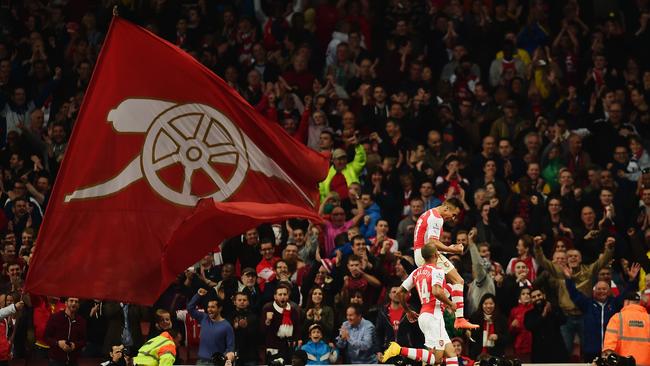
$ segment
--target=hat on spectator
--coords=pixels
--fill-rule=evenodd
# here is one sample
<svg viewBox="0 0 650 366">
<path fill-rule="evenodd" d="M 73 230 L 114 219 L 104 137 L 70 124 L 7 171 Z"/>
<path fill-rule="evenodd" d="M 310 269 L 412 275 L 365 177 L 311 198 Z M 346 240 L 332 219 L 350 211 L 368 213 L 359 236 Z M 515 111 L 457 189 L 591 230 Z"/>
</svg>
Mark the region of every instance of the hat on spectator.
<svg viewBox="0 0 650 366">
<path fill-rule="evenodd" d="M 322 326 L 320 324 L 316 323 L 310 326 L 308 330 L 310 334 L 313 331 L 311 330 L 318 329 L 322 332 Z"/>
<path fill-rule="evenodd" d="M 256 275 L 257 274 L 256 270 L 250 267 L 247 267 L 243 269 L 241 273 L 243 274 L 241 275 L 245 275 L 251 273 L 252 273 Z"/>
<path fill-rule="evenodd" d="M 626 300 L 638 302 L 640 301 L 640 297 L 639 293 L 635 292 L 630 292 L 625 296 L 624 300 Z"/>
<path fill-rule="evenodd" d="M 330 275 L 336 263 L 336 258 L 331 258 L 333 259 L 324 258 L 326 259 L 322 259 L 322 265 L 327 271 Z"/>
<path fill-rule="evenodd" d="M 336 149 L 335 149 L 332 155 L 333 160 L 334 159 L 337 159 L 345 157 L 347 157 L 347 154 L 344 149 L 338 148 Z"/>
</svg>

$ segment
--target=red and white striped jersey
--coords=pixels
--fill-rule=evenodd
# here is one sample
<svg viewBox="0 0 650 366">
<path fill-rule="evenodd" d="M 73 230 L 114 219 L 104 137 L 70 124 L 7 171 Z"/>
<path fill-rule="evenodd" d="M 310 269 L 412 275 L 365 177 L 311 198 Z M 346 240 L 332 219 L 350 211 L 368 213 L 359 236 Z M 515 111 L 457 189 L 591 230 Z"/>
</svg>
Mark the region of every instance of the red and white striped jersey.
<svg viewBox="0 0 650 366">
<path fill-rule="evenodd" d="M 431 290 L 436 286 L 440 286 L 444 289 L 446 284 L 444 271 L 432 264 L 426 264 L 414 270 L 402 284 L 402 287 L 409 291 L 415 286 L 417 290 L 422 305 L 421 312 L 425 312 L 430 313 L 437 317 L 443 317 L 443 303 L 436 299 Z"/>
<path fill-rule="evenodd" d="M 417 220 L 414 233 L 414 250 L 423 248 L 429 239 L 433 238 L 439 240 L 442 234 L 444 221 L 436 208 L 432 208 L 423 213 Z"/>
<path fill-rule="evenodd" d="M 177 310 L 176 315 L 178 320 L 183 322 L 185 333 L 185 346 L 190 347 L 194 347 L 199 346 L 200 342 L 200 322 L 195 319 L 189 315 L 187 310 Z M 198 309 L 199 312 L 204 312 L 204 309 Z"/>
</svg>

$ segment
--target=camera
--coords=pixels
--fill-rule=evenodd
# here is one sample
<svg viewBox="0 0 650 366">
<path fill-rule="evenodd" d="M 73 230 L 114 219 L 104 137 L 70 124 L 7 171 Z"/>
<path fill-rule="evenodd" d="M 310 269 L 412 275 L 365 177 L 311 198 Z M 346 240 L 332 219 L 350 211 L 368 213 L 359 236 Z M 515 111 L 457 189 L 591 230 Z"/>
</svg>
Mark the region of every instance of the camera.
<svg viewBox="0 0 650 366">
<path fill-rule="evenodd" d="M 217 352 L 213 354 L 211 360 L 212 364 L 216 366 L 224 366 L 226 362 L 226 358 L 225 355 L 219 352 Z"/>
<path fill-rule="evenodd" d="M 284 359 L 281 355 L 277 354 L 279 355 L 272 356 L 269 359 L 267 363 L 267 366 L 284 366 Z"/>
<path fill-rule="evenodd" d="M 512 359 L 502 358 L 494 356 L 492 356 L 488 358 L 477 362 L 480 366 L 521 366 L 522 362 L 518 359 Z"/>
<path fill-rule="evenodd" d="M 215 352 L 212 356 L 211 361 L 213 365 L 218 366 L 225 366 L 227 363 L 227 358 L 224 354 L 219 352 Z M 235 356 L 235 358 L 230 365 L 235 366 L 236 360 L 237 360 L 237 356 Z"/>
<path fill-rule="evenodd" d="M 298 350 L 293 353 L 293 354 L 291 358 L 291 366 L 304 366 L 306 365 L 308 361 L 308 357 L 307 353 L 303 350 Z"/>
<path fill-rule="evenodd" d="M 619 355 L 615 353 L 611 353 L 606 356 L 601 356 L 596 358 L 593 363 L 598 366 L 636 366 L 636 362 L 634 357 L 630 356 L 626 357 Z"/>
<path fill-rule="evenodd" d="M 133 350 L 132 347 L 125 346 L 122 352 L 123 356 L 126 357 L 132 358 L 136 356 L 137 356 L 137 350 Z"/>
</svg>

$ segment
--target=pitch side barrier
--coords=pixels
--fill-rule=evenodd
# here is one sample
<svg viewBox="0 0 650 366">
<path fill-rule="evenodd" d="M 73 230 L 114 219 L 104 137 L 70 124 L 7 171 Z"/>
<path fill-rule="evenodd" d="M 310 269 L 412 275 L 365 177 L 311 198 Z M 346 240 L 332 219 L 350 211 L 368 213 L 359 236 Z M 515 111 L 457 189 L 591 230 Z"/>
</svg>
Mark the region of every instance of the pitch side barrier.
<svg viewBox="0 0 650 366">
<path fill-rule="evenodd" d="M 579 366 L 592 365 L 591 363 L 523 363 L 522 366 Z M 330 364 L 333 366 L 368 366 L 389 365 L 393 365 L 391 364 Z M 265 365 L 258 365 L 261 366 L 267 366 Z M 191 365 L 186 365 L 189 366 Z M 284 365 L 287 366 L 289 365 Z"/>
</svg>

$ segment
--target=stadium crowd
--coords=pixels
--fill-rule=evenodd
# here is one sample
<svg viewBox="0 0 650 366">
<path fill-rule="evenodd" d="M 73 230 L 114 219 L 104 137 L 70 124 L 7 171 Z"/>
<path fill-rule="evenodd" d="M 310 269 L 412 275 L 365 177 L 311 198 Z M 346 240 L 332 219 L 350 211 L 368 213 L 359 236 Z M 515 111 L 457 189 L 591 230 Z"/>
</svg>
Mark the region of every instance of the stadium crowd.
<svg viewBox="0 0 650 366">
<path fill-rule="evenodd" d="M 650 136 L 650 1 L 450 0 L 101 0 L 4 0 L 0 6 L 0 147 L 2 222 L 2 278 L 0 282 L 0 365 L 11 359 L 50 359 L 53 365 L 75 364 L 79 357 L 114 359 L 138 349 L 146 340 L 168 329 L 180 329 L 185 347 L 175 361 L 208 363 L 217 351 L 245 366 L 266 363 L 269 355 L 290 355 L 297 349 L 305 350 L 309 364 L 375 363 L 390 340 L 418 348 L 424 341 L 417 324 L 409 321 L 398 299 L 402 282 L 414 268 L 413 237 L 419 215 L 454 197 L 462 210 L 456 222 L 447 222 L 439 240 L 446 245 L 463 244 L 462 250 L 447 255 L 464 280 L 465 317 L 481 327 L 471 332 L 455 330 L 450 312 L 448 332 L 465 366 L 486 355 L 515 357 L 532 362 L 590 361 L 604 350 L 608 322 L 623 307 L 650 305 Z M 31 296 L 21 290 L 52 187 L 116 4 L 121 15 L 182 48 L 223 79 L 263 115 L 309 147 L 332 158 L 327 178 L 320 184 L 322 225 L 297 219 L 254 228 L 219 245 L 171 284 L 152 308 L 101 300 Z M 409 301 L 417 310 L 417 294 Z"/>
</svg>

